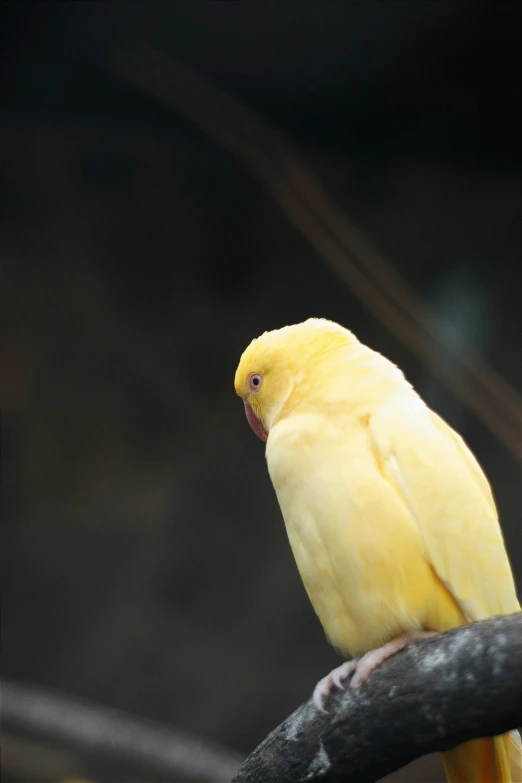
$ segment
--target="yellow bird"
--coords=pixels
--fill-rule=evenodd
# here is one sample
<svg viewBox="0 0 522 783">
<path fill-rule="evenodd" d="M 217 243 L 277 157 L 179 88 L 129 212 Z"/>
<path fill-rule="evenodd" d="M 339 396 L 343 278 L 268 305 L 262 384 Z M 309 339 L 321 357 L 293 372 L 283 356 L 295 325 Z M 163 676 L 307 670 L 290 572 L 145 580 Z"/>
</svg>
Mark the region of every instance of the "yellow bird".
<svg viewBox="0 0 522 783">
<path fill-rule="evenodd" d="M 332 688 L 353 674 L 352 685 L 361 684 L 380 663 L 420 633 L 443 631 L 477 620 L 521 610 L 489 483 L 463 439 L 424 403 L 394 364 L 358 341 L 351 331 L 324 319 L 313 319 L 264 334 L 246 347 L 235 375 L 235 391 L 244 400 L 247 417 L 256 434 L 266 442 L 266 459 L 301 578 L 329 640 L 339 652 L 359 660 L 347 662 L 318 683 L 313 698 L 320 709 Z M 522 780 L 522 749 L 517 731 L 502 736 L 475 740 L 442 755 L 449 783 L 517 783 Z"/>
</svg>

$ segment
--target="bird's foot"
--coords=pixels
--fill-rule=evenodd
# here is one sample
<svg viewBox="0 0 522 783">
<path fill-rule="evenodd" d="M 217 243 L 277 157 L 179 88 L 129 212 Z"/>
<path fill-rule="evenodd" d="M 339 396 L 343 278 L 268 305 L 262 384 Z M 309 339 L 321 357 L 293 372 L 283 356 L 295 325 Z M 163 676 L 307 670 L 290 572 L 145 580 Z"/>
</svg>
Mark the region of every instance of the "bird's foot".
<svg viewBox="0 0 522 783">
<path fill-rule="evenodd" d="M 370 651 L 358 659 L 347 661 L 333 670 L 318 682 L 313 693 L 313 703 L 319 711 L 327 712 L 324 705 L 335 688 L 343 690 L 345 681 L 351 677 L 350 687 L 356 689 L 366 682 L 373 672 L 377 668 L 386 660 L 391 657 L 417 639 L 433 635 L 434 632 L 427 631 L 414 634 L 401 634 L 381 647 Z"/>
<path fill-rule="evenodd" d="M 428 631 L 412 634 L 402 634 L 396 637 L 386 644 L 379 648 L 370 651 L 361 657 L 358 661 L 350 685 L 351 688 L 358 688 L 367 681 L 375 669 L 379 667 L 383 662 L 403 649 L 417 639 L 433 635 L 434 632 Z"/>
<path fill-rule="evenodd" d="M 312 699 L 314 704 L 318 710 L 326 713 L 327 711 L 324 706 L 325 703 L 335 688 L 341 690 L 345 689 L 343 683 L 346 680 L 355 672 L 358 661 L 356 660 L 345 661 L 342 665 L 334 669 L 317 683 L 314 690 Z"/>
</svg>

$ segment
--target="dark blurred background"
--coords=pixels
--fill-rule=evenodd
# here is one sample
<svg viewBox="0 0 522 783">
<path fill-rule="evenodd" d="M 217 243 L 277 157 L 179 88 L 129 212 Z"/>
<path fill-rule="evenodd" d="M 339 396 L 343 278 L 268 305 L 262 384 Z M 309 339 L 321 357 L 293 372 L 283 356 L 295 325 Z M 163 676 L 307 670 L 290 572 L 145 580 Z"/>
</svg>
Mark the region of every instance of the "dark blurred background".
<svg viewBox="0 0 522 783">
<path fill-rule="evenodd" d="M 380 322 L 327 266 L 236 156 L 171 108 L 113 74 L 105 56 L 122 47 L 149 45 L 204 77 L 259 114 L 295 142 L 307 164 L 347 215 L 439 314 L 449 339 L 477 352 L 516 388 L 522 388 L 521 157 L 521 5 L 517 2 L 332 2 L 324 3 L 146 2 L 6 2 L 0 5 L 2 51 L 0 237 L 3 567 L 2 572 L 2 631 L 4 676 L 158 720 L 245 754 L 312 692 L 315 682 L 337 663 L 301 586 L 266 469 L 262 445 L 250 431 L 232 385 L 240 352 L 258 333 L 316 315 L 337 320 L 398 364 L 426 399 L 469 442 L 492 483 L 518 585 L 522 585 L 521 465 L 489 428 Z M 5 783 L 46 783 L 79 774 L 103 783 L 124 780 L 115 762 L 11 731 L 5 726 L 3 773 Z M 125 772 L 124 781 L 167 780 L 142 770 Z M 442 780 L 436 760 L 422 765 L 423 780 Z M 419 780 L 420 771 L 396 774 L 395 781 Z"/>
</svg>

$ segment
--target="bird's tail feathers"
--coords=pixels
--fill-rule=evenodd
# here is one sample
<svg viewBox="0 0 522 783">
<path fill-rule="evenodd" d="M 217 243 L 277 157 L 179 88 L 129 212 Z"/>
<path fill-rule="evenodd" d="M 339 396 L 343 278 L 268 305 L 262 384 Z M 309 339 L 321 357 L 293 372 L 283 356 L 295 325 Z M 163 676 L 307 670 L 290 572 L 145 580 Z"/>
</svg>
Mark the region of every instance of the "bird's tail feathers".
<svg viewBox="0 0 522 783">
<path fill-rule="evenodd" d="M 492 738 L 482 738 L 468 742 L 442 754 L 442 758 L 448 779 L 448 783 L 522 783 L 522 744 L 518 731 L 511 732 Z"/>
</svg>

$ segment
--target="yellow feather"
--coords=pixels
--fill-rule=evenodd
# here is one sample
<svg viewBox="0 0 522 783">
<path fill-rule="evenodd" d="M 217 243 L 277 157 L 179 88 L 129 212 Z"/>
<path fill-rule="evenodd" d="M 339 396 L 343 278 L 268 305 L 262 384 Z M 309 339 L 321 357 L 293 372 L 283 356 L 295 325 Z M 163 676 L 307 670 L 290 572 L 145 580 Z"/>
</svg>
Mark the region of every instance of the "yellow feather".
<svg viewBox="0 0 522 783">
<path fill-rule="evenodd" d="M 268 434 L 266 454 L 269 472 L 279 501 L 294 556 L 308 595 L 330 641 L 340 652 L 356 656 L 380 646 L 401 633 L 428 630 L 443 631 L 470 621 L 520 610 L 491 490 L 482 470 L 460 436 L 426 406 L 394 364 L 360 343 L 351 333 L 334 323 L 314 318 L 306 323 L 263 334 L 245 350 L 236 373 L 235 389 L 252 408 Z M 443 756 L 449 781 L 471 783 L 520 781 L 522 750 L 511 734 L 496 738 L 468 743 Z M 245 383 L 250 372 L 262 373 L 264 380 L 259 393 L 250 394 Z"/>
</svg>

